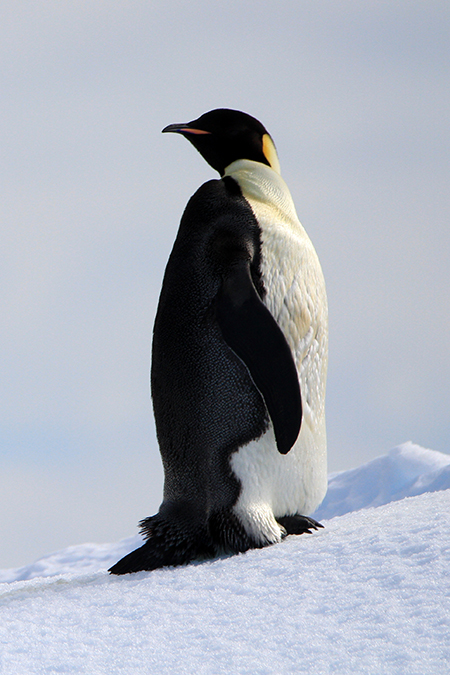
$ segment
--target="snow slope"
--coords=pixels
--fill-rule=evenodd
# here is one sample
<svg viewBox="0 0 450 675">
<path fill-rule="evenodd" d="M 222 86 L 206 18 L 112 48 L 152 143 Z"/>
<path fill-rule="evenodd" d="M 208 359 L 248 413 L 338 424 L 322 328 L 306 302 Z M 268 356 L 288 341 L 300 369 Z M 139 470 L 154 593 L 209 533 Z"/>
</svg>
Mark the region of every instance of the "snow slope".
<svg viewBox="0 0 450 675">
<path fill-rule="evenodd" d="M 319 512 L 326 528 L 310 536 L 290 537 L 279 545 L 233 557 L 117 578 L 108 575 L 105 568 L 137 544 L 134 538 L 115 545 L 90 545 L 71 547 L 18 570 L 3 571 L 0 592 L 0 673 L 7 675 L 52 673 L 119 674 L 236 673 L 254 675 L 297 673 L 424 675 L 450 672 L 450 484 L 450 457 L 407 443 L 360 468 L 330 476 L 330 491 Z"/>
</svg>

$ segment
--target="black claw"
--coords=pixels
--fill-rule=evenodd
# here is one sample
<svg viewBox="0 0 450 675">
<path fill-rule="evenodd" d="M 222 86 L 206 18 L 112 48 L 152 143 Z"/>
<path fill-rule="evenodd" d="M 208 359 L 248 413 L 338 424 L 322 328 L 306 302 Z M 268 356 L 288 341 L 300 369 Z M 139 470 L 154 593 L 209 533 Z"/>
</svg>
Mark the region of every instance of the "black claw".
<svg viewBox="0 0 450 675">
<path fill-rule="evenodd" d="M 287 535 L 293 534 L 298 535 L 305 533 L 311 534 L 313 529 L 314 530 L 325 527 L 322 524 L 312 518 L 301 515 L 291 515 L 277 518 L 277 522 L 286 530 Z"/>
</svg>

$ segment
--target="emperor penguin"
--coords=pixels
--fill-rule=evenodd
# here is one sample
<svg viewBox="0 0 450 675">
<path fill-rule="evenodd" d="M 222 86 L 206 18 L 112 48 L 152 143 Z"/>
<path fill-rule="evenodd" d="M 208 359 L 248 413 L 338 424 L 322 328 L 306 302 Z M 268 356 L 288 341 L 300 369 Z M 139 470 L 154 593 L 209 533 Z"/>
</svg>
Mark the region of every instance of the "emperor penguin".
<svg viewBox="0 0 450 675">
<path fill-rule="evenodd" d="M 279 161 L 273 140 L 260 121 L 241 111 L 217 108 L 188 123 L 168 125 L 162 133 L 173 132 L 186 137 L 221 178 L 204 183 L 188 201 L 165 272 L 153 332 L 151 383 L 156 429 L 164 470 L 164 497 L 158 513 L 140 522 L 145 543 L 115 564 L 109 572 L 120 574 L 183 564 L 189 561 L 240 552 L 280 542 L 286 535 L 308 532 L 322 526 L 309 516 L 321 502 L 327 489 L 325 409 L 328 331 L 326 288 L 318 256 L 298 217 L 289 191 L 280 174 Z"/>
</svg>

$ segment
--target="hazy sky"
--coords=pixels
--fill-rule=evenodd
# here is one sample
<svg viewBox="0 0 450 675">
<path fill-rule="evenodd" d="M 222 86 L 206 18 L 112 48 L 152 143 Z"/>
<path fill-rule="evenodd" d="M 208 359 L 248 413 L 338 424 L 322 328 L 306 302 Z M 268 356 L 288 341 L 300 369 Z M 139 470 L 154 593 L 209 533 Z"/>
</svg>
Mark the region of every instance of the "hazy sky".
<svg viewBox="0 0 450 675">
<path fill-rule="evenodd" d="M 276 140 L 284 178 L 290 188 L 302 222 L 317 248 L 327 283 L 330 311 L 330 358 L 327 403 L 330 472 L 356 466 L 406 440 L 449 453 L 450 305 L 449 138 L 450 5 L 447 1 L 290 1 L 190 2 L 5 0 L 0 7 L 1 261 L 0 567 L 18 566 L 60 547 L 88 541 L 112 541 L 135 533 L 138 520 L 157 511 L 162 495 L 162 471 L 154 432 L 148 380 L 152 326 L 163 272 L 185 203 L 198 186 L 216 174 L 183 138 L 159 134 L 168 123 L 188 121 L 215 107 L 240 108 L 260 119 Z"/>
</svg>

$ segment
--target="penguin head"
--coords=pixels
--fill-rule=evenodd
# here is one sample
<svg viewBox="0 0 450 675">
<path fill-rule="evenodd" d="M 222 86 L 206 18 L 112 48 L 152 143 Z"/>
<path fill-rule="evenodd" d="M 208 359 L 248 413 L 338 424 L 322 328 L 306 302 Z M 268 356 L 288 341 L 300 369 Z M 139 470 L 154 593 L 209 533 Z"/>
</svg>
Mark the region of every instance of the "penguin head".
<svg viewBox="0 0 450 675">
<path fill-rule="evenodd" d="M 172 124 L 164 128 L 162 132 L 173 132 L 182 134 L 191 142 L 209 164 L 223 176 L 227 167 L 236 160 L 247 159 L 266 164 L 280 174 L 280 168 L 277 153 L 272 139 L 263 125 L 255 118 L 243 112 L 229 109 L 215 109 L 186 124 Z"/>
</svg>

